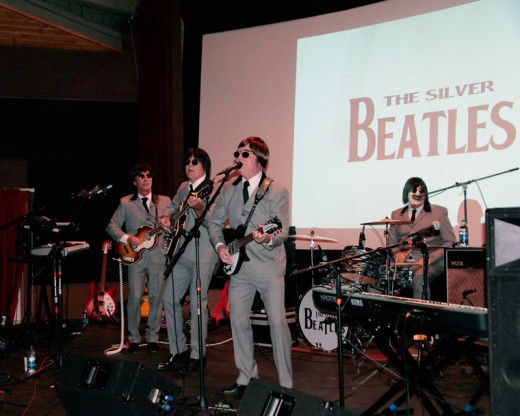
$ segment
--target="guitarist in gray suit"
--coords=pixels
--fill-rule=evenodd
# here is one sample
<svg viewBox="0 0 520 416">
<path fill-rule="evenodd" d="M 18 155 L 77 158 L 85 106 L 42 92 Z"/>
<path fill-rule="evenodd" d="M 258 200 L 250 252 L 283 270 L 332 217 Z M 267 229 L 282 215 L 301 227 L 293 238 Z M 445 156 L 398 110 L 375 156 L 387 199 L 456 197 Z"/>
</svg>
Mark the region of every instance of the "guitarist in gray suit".
<svg viewBox="0 0 520 416">
<path fill-rule="evenodd" d="M 405 206 L 394 210 L 391 215 L 391 220 L 411 221 L 407 224 L 391 225 L 389 229 L 389 245 L 404 242 L 409 235 L 430 227 L 436 230 L 426 234 L 424 239 L 429 255 L 426 292 L 424 286 L 424 265 L 423 246 L 405 244 L 394 249 L 394 256 L 397 263 L 403 263 L 410 262 L 413 275 L 412 279 L 413 297 L 417 299 L 423 299 L 425 294 L 427 299 L 431 299 L 430 284 L 444 274 L 445 269 L 444 258 L 444 251 L 441 247 L 451 248 L 457 241 L 454 231 L 448 216 L 448 209 L 442 206 L 429 204 L 428 189 L 422 178 L 412 177 L 405 182 L 402 193 L 402 200 Z"/>
<path fill-rule="evenodd" d="M 136 164 L 133 169 L 131 176 L 136 189 L 135 193 L 122 197 L 106 229 L 107 233 L 111 236 L 122 249 L 118 249 L 121 257 L 127 261 L 128 267 L 128 301 L 127 305 L 129 341 L 128 353 L 134 353 L 138 352 L 141 340 L 139 327 L 141 319 L 141 305 L 146 282 L 148 286 L 149 311 L 145 335 L 148 352 L 153 353 L 159 351 L 158 339 L 162 316 L 162 297 L 165 281 L 163 275 L 165 268 L 165 257 L 162 250 L 163 244 L 163 233 L 157 233 L 150 239 L 145 238 L 145 230 L 158 229 L 162 231 L 159 224 L 160 219 L 170 203 L 170 198 L 166 196 L 153 194 L 152 189 L 154 173 L 152 167 L 147 164 Z M 122 254 L 126 250 L 128 255 Z"/>
<path fill-rule="evenodd" d="M 241 176 L 233 182 L 229 182 L 224 185 L 208 219 L 210 239 L 216 250 L 221 261 L 226 265 L 233 265 L 228 294 L 235 363 L 238 370 L 238 376 L 234 384 L 222 390 L 224 394 L 242 396 L 251 378 L 258 378 L 259 372 L 254 356 L 254 343 L 250 315 L 256 292 L 258 291 L 264 304 L 267 315 L 273 349 L 273 354 L 280 385 L 287 388 L 293 388 L 291 353 L 292 355 L 292 340 L 285 312 L 285 287 L 286 255 L 284 243 L 288 236 L 289 220 L 289 192 L 280 182 L 269 180 L 264 173 L 269 157 L 269 147 L 260 137 L 248 137 L 240 142 L 237 150 L 234 154 L 235 162 L 239 162 Z M 251 235 L 250 243 L 244 246 L 238 257 L 230 251 L 230 243 L 224 237 L 224 227 L 227 221 L 233 230 L 239 230 L 237 238 L 244 234 Z M 262 232 L 262 226 L 266 225 L 275 217 L 281 225 L 275 232 Z M 247 228 L 241 228 L 247 221 Z"/>
<path fill-rule="evenodd" d="M 173 267 L 172 272 L 167 278 L 163 301 L 166 317 L 170 354 L 165 361 L 157 364 L 156 369 L 161 370 L 177 368 L 185 372 L 200 369 L 201 361 L 205 363 L 208 316 L 208 290 L 218 258 L 214 249 L 210 243 L 205 222 L 198 228 L 200 230 L 198 260 L 197 264 L 196 238 L 192 238 L 185 247 L 185 238 L 182 234 L 183 230 L 190 231 L 204 211 L 212 191 L 211 170 L 211 161 L 207 152 L 199 148 L 190 148 L 184 155 L 185 174 L 188 179 L 181 184 L 160 224 L 173 234 L 169 249 L 170 261 L 176 258 L 177 250 L 185 248 Z M 191 328 L 191 355 L 186 343 L 186 335 L 184 331 L 183 309 L 182 302 L 188 290 L 190 300 Z M 199 341 L 197 291 L 197 277 L 200 277 L 202 340 Z"/>
</svg>

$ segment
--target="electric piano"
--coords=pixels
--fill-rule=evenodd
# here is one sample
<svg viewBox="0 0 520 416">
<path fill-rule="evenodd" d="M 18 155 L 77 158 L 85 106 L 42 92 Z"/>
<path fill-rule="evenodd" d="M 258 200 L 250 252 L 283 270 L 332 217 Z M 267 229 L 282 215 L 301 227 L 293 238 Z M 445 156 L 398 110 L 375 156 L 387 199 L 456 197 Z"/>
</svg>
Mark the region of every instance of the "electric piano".
<svg viewBox="0 0 520 416">
<path fill-rule="evenodd" d="M 62 246 L 60 254 L 63 257 L 84 251 L 88 250 L 90 246 L 87 241 L 66 241 Z M 42 257 L 49 255 L 51 251 L 55 246 L 54 242 L 31 249 L 31 253 L 33 256 Z"/>
<path fill-rule="evenodd" d="M 347 323 L 354 321 L 361 324 L 366 321 L 404 325 L 407 327 L 438 331 L 448 331 L 454 334 L 473 336 L 484 338 L 488 336 L 487 308 L 414 299 L 387 295 L 362 292 L 356 293 L 342 290 L 341 294 L 342 314 L 342 319 Z M 313 300 L 316 307 L 320 312 L 335 315 L 337 314 L 337 306 L 336 302 L 337 296 L 336 290 L 323 287 L 315 287 L 313 291 Z"/>
<path fill-rule="evenodd" d="M 427 414 L 434 416 L 456 415 L 455 411 L 435 384 L 434 374 L 442 370 L 448 362 L 453 362 L 463 354 L 467 357 L 473 354 L 473 345 L 477 338 L 487 338 L 487 309 L 485 308 L 406 298 L 394 296 L 342 290 L 340 295 L 342 318 L 347 325 L 360 324 L 373 335 L 373 340 L 380 350 L 397 369 L 401 376 L 390 388 L 367 409 L 360 416 L 372 416 L 376 414 L 391 414 L 409 399 L 412 394 L 416 394 Z M 313 301 L 319 312 L 336 315 L 338 297 L 335 289 L 316 286 L 313 290 Z M 426 347 L 421 346 L 416 360 L 408 348 L 409 336 L 416 333 L 435 335 L 434 341 Z M 481 386 L 475 395 L 476 399 L 479 395 L 486 383 L 481 380 Z"/>
</svg>

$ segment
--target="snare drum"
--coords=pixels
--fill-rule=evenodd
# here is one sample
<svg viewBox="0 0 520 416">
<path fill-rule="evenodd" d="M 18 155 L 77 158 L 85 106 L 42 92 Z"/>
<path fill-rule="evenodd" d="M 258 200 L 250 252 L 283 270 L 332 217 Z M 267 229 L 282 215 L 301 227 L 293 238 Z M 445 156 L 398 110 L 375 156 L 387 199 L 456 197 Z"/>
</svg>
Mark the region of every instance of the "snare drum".
<svg viewBox="0 0 520 416">
<path fill-rule="evenodd" d="M 338 339 L 336 327 L 336 318 L 335 316 L 318 311 L 314 304 L 312 296 L 312 288 L 303 297 L 298 308 L 298 322 L 305 341 L 309 346 L 320 351 L 331 352 L 338 348 Z M 345 325 L 342 329 L 342 339 L 344 340 L 348 329 Z"/>
<path fill-rule="evenodd" d="M 376 284 L 379 278 L 379 269 L 383 259 L 380 252 L 376 252 L 363 256 L 362 254 L 373 249 L 363 249 L 356 246 L 346 246 L 342 252 L 342 257 L 347 257 L 347 258 L 342 264 L 342 272 L 340 273 L 341 277 L 350 281 L 363 284 L 370 285 Z M 349 260 L 348 257 L 357 256 L 360 256 Z"/>
</svg>

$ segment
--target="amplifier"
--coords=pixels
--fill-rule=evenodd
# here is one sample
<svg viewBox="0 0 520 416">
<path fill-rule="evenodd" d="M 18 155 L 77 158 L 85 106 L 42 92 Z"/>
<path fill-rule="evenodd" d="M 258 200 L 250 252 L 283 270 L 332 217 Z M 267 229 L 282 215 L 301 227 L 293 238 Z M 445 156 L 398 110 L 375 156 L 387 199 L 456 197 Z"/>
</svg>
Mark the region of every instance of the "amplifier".
<svg viewBox="0 0 520 416">
<path fill-rule="evenodd" d="M 470 306 L 483 307 L 487 307 L 487 301 L 485 279 L 485 248 L 460 248 L 446 249 L 445 253 L 446 275 L 447 293 L 448 303 L 459 304 Z"/>
<path fill-rule="evenodd" d="M 259 312 L 253 311 L 251 314 L 251 319 L 253 332 L 254 344 L 259 346 L 272 347 L 272 343 L 270 333 L 270 328 L 268 323 L 267 316 L 264 310 L 257 311 Z M 295 308 L 286 308 L 286 317 L 291 334 L 293 347 L 299 343 L 299 334 Z"/>
</svg>

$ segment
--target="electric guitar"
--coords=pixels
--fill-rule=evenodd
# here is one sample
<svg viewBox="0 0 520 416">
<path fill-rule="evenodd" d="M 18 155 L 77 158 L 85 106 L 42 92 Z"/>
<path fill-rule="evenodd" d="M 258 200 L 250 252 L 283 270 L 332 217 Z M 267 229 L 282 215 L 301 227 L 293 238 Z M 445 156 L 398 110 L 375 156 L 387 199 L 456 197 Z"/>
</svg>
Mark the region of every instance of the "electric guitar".
<svg viewBox="0 0 520 416">
<path fill-rule="evenodd" d="M 249 260 L 245 251 L 245 246 L 253 240 L 253 232 L 245 236 L 245 227 L 241 224 L 236 230 L 230 229 L 225 229 L 225 238 L 227 245 L 227 247 L 232 257 L 232 263 L 223 265 L 224 272 L 228 275 L 233 275 L 238 273 L 243 262 Z M 278 217 L 275 217 L 266 222 L 263 226 L 256 230 L 271 234 L 282 229 L 282 224 Z M 232 241 L 228 243 L 231 239 Z"/>
<path fill-rule="evenodd" d="M 136 247 L 129 243 L 117 242 L 116 245 L 116 249 L 123 264 L 134 264 L 141 260 L 144 250 L 152 250 L 157 246 L 158 242 L 157 235 L 164 230 L 159 226 L 154 228 L 147 226 L 141 226 L 138 230 L 135 236 L 139 238 L 140 242 Z"/>
<path fill-rule="evenodd" d="M 90 295 L 84 306 L 88 317 L 93 320 L 105 321 L 111 318 L 117 311 L 117 304 L 114 299 L 114 295 L 117 288 L 115 285 L 108 289 L 105 286 L 107 262 L 108 251 L 111 246 L 110 240 L 105 240 L 103 244 L 103 257 L 99 290 L 93 280 L 90 284 Z"/>
<path fill-rule="evenodd" d="M 163 251 L 169 262 L 178 249 L 180 237 L 184 228 L 187 212 L 190 207 L 187 202 L 187 199 L 180 204 L 178 210 L 171 220 L 171 226 L 172 232 L 165 235 L 165 243 L 163 249 Z M 213 183 L 210 181 L 206 182 L 203 182 L 198 190 L 191 193 L 188 197 L 189 198 L 194 192 L 197 198 L 204 199 L 211 194 Z"/>
</svg>

